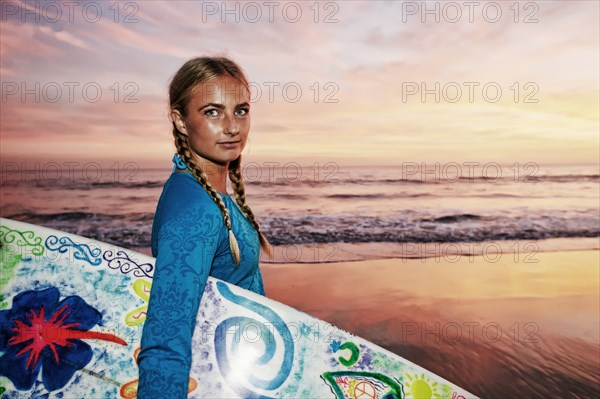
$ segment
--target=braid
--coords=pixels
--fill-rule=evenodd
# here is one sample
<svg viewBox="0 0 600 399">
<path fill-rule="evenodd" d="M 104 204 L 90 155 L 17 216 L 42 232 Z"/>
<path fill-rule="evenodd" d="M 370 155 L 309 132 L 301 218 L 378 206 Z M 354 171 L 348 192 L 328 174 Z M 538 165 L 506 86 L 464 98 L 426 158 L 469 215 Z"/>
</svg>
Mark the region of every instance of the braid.
<svg viewBox="0 0 600 399">
<path fill-rule="evenodd" d="M 245 193 L 245 188 L 240 170 L 241 158 L 241 154 L 236 160 L 229 163 L 229 177 L 232 183 L 232 187 L 234 191 L 236 202 L 246 217 L 253 225 L 258 233 L 261 246 L 271 258 L 272 255 L 272 249 L 267 239 L 260 230 L 260 226 L 257 221 L 250 207 L 246 204 Z"/>
<path fill-rule="evenodd" d="M 178 154 L 182 157 L 183 160 L 191 170 L 196 179 L 207 192 L 220 209 L 226 226 L 229 231 L 229 243 L 234 262 L 236 267 L 239 266 L 241 257 L 238 243 L 233 233 L 229 211 L 219 193 L 212 186 L 209 182 L 208 178 L 205 173 L 195 162 L 192 157 L 188 142 L 185 136 L 178 131 L 174 125 L 173 129 L 173 133 Z"/>
</svg>

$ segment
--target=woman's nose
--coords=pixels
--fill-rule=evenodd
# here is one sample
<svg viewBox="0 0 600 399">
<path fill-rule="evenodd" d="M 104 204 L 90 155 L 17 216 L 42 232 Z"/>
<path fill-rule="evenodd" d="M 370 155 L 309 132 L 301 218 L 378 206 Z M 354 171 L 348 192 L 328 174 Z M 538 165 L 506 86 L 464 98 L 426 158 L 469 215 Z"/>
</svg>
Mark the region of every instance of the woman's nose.
<svg viewBox="0 0 600 399">
<path fill-rule="evenodd" d="M 224 131 L 226 134 L 235 135 L 239 133 L 239 125 L 237 120 L 236 120 L 235 116 L 231 115 L 226 117 L 225 125 L 224 127 Z"/>
</svg>

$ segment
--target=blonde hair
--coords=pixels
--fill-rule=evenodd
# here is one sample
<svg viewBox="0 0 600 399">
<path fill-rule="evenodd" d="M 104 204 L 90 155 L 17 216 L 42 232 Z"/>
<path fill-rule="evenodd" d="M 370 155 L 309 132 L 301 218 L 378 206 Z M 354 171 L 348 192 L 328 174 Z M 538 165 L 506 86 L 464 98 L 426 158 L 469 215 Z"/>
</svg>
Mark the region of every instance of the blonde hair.
<svg viewBox="0 0 600 399">
<path fill-rule="evenodd" d="M 192 91 L 199 85 L 219 76 L 229 75 L 240 82 L 250 92 L 249 83 L 241 67 L 231 60 L 224 57 L 198 57 L 187 61 L 174 76 L 170 84 L 169 91 L 170 109 L 179 111 L 182 116 L 186 116 L 187 108 Z M 177 151 L 179 155 L 189 168 L 196 179 L 207 192 L 219 208 L 222 214 L 224 222 L 229 232 L 229 244 L 235 265 L 239 266 L 241 258 L 238 242 L 233 233 L 230 214 L 218 191 L 214 189 L 210 183 L 206 174 L 194 160 L 187 136 L 181 133 L 176 127 L 173 120 L 173 134 Z M 229 162 L 228 173 L 234 193 L 236 202 L 247 220 L 251 222 L 258 234 L 261 247 L 268 255 L 272 255 L 270 244 L 265 236 L 260 230 L 260 226 L 251 209 L 246 203 L 244 182 L 240 171 L 241 155 L 236 159 Z"/>
</svg>

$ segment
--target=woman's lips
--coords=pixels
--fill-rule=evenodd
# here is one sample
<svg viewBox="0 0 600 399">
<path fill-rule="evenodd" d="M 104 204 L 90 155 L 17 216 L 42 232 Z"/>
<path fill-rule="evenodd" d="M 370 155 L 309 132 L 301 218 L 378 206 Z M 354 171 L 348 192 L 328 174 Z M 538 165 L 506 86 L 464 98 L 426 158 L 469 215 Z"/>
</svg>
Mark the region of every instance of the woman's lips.
<svg viewBox="0 0 600 399">
<path fill-rule="evenodd" d="M 237 146 L 240 142 L 241 141 L 236 141 L 232 142 L 225 142 L 217 143 L 224 146 L 228 148 L 233 148 Z"/>
</svg>

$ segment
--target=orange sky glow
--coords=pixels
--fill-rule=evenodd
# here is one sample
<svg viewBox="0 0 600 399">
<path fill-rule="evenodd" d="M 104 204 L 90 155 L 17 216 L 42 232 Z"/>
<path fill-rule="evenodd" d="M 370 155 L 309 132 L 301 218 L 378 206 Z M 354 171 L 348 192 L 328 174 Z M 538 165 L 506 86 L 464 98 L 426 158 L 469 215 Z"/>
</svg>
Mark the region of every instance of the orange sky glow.
<svg viewBox="0 0 600 399">
<path fill-rule="evenodd" d="M 43 7 L 40 2 L 2 2 L 0 47 L 2 87 L 0 116 L 1 154 L 3 161 L 72 160 L 136 161 L 147 167 L 168 166 L 174 149 L 167 113 L 167 89 L 170 78 L 185 60 L 200 55 L 229 55 L 244 68 L 253 86 L 252 125 L 244 161 L 293 161 L 303 164 L 328 161 L 350 164 L 395 164 L 403 162 L 497 162 L 503 164 L 531 162 L 547 164 L 598 163 L 600 150 L 599 113 L 599 3 L 594 1 L 518 2 L 472 2 L 472 9 L 459 2 L 452 8 L 441 2 L 360 1 L 342 2 L 275 2 L 271 9 L 262 3 L 234 2 L 154 2 L 98 3 L 94 7 L 82 5 Z"/>
</svg>

